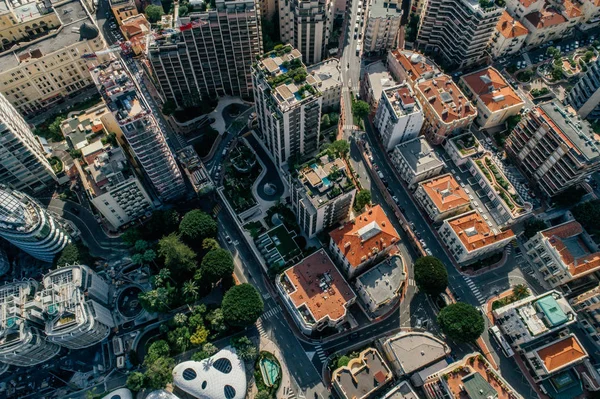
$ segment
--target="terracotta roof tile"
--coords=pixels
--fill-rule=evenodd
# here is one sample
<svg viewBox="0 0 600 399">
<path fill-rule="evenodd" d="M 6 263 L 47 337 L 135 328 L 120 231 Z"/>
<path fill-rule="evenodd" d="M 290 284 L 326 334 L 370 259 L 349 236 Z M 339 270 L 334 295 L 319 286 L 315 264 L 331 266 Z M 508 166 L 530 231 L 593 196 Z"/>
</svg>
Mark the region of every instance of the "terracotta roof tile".
<svg viewBox="0 0 600 399">
<path fill-rule="evenodd" d="M 564 23 L 568 21 L 560 12 L 553 8 L 547 8 L 541 12 L 537 11 L 529 14 L 524 17 L 535 27 L 539 29 L 542 29 L 557 25 Z"/>
<path fill-rule="evenodd" d="M 467 194 L 455 179 L 452 174 L 445 174 L 419 183 L 425 192 L 441 213 L 465 206 L 471 202 Z"/>
<path fill-rule="evenodd" d="M 476 115 L 476 110 L 458 87 L 449 75 L 440 75 L 440 76 L 432 78 L 418 84 L 416 87 L 427 101 L 423 105 L 424 108 L 428 105 L 434 109 L 440 119 L 446 124 Z"/>
<path fill-rule="evenodd" d="M 600 252 L 588 253 L 582 256 L 575 258 L 565 243 L 564 240 L 576 237 L 584 232 L 584 230 L 580 223 L 576 221 L 571 221 L 543 231 L 542 235 L 548 239 L 549 244 L 554 247 L 567 267 L 571 275 L 575 276 L 589 273 L 600 268 Z"/>
<path fill-rule="evenodd" d="M 498 242 L 510 238 L 514 237 L 514 232 L 510 229 L 495 234 L 480 214 L 476 211 L 471 211 L 446 221 L 458 236 L 466 249 L 470 252 Z"/>
<path fill-rule="evenodd" d="M 574 336 L 568 336 L 568 337 L 549 346 L 543 348 L 537 351 L 538 355 L 543 362 L 546 369 L 550 372 L 556 371 L 571 363 L 584 358 L 588 356 L 585 350 L 581 346 L 578 341 Z"/>
<path fill-rule="evenodd" d="M 583 13 L 579 7 L 576 4 L 569 0 L 563 0 L 563 5 L 565 9 L 565 13 L 567 16 L 567 18 L 575 18 L 579 17 L 583 15 Z"/>
<path fill-rule="evenodd" d="M 316 322 L 327 317 L 331 320 L 337 320 L 345 316 L 348 303 L 354 299 L 355 295 L 349 285 L 341 275 L 325 251 L 321 249 L 305 258 L 297 264 L 283 272 L 294 289 L 288 294 L 297 309 L 305 305 L 311 313 Z M 327 289 L 322 288 L 323 280 L 329 280 Z"/>
<path fill-rule="evenodd" d="M 339 248 L 351 266 L 357 267 L 370 257 L 399 241 L 400 238 L 381 206 L 377 205 L 359 216 L 356 219 L 329 233 L 330 237 Z"/>
<path fill-rule="evenodd" d="M 417 53 L 411 54 L 416 56 L 420 61 L 416 62 L 412 62 L 410 58 L 402 51 L 395 50 L 391 53 L 401 65 L 414 82 L 425 73 L 434 71 L 434 67 L 427 62 L 425 56 Z"/>
<path fill-rule="evenodd" d="M 509 38 L 513 38 L 526 35 L 529 33 L 528 29 L 520 22 L 512 18 L 509 13 L 505 10 L 497 24 L 496 28 L 504 37 Z"/>
<path fill-rule="evenodd" d="M 505 108 L 515 106 L 520 104 L 524 104 L 524 102 L 497 70 L 491 67 L 488 67 L 470 74 L 466 75 L 461 78 L 482 103 L 492 112 L 501 110 Z"/>
<path fill-rule="evenodd" d="M 520 3 L 526 8 L 530 7 L 533 4 L 538 0 L 519 0 Z"/>
</svg>

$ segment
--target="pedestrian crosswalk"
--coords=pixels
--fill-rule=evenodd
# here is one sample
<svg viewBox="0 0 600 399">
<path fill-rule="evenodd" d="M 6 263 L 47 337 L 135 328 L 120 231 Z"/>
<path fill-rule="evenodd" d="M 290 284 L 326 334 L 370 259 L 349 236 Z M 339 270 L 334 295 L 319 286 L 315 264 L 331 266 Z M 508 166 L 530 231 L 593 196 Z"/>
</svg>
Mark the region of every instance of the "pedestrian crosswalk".
<svg viewBox="0 0 600 399">
<path fill-rule="evenodd" d="M 259 319 L 256 324 L 257 329 L 259 333 L 262 337 L 267 337 L 267 333 L 262 324 L 261 320 Z"/>
<path fill-rule="evenodd" d="M 481 305 L 485 302 L 485 299 L 473 281 L 467 276 L 462 275 L 465 281 Z"/>
<path fill-rule="evenodd" d="M 213 215 L 215 216 L 221 211 L 222 207 L 222 206 L 219 202 L 218 205 L 217 203 L 213 209 Z"/>
<path fill-rule="evenodd" d="M 342 88 L 342 92 L 345 93 L 351 90 L 352 92 L 357 93 L 359 92 L 359 86 L 352 86 L 351 88 L 345 87 Z"/>
<path fill-rule="evenodd" d="M 327 359 L 327 356 L 326 356 L 324 351 L 321 346 L 322 345 L 318 345 L 315 349 L 316 354 L 319 358 L 322 363 Z"/>
<path fill-rule="evenodd" d="M 344 125 L 343 125 L 342 129 L 345 130 L 353 130 L 355 129 L 355 125 L 346 124 Z"/>
<path fill-rule="evenodd" d="M 271 297 L 270 293 L 266 292 L 263 294 L 262 295 L 263 299 L 266 300 L 270 298 L 271 298 Z"/>
<path fill-rule="evenodd" d="M 263 314 L 260 319 L 263 320 L 267 320 L 275 315 L 281 311 L 281 308 L 278 304 L 277 306 L 272 308 L 268 310 L 264 313 Z"/>
<path fill-rule="evenodd" d="M 416 283 L 414 279 L 410 278 L 408 280 L 408 285 L 411 286 L 416 286 Z"/>
<path fill-rule="evenodd" d="M 512 253 L 513 247 L 513 246 L 509 244 L 509 245 L 506 246 L 506 255 L 508 256 Z"/>
<path fill-rule="evenodd" d="M 287 387 L 283 387 L 283 392 L 282 390 L 283 396 L 281 396 L 285 399 L 294 399 L 296 398 L 296 394 L 295 393 L 292 389 L 293 388 L 289 387 L 285 386 Z"/>
</svg>

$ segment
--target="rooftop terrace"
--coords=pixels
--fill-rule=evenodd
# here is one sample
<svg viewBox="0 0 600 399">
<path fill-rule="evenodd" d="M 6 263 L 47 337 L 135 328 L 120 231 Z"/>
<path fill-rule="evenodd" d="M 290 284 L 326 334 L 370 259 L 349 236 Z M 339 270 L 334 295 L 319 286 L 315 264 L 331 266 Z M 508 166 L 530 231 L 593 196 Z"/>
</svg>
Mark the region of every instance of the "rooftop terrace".
<svg viewBox="0 0 600 399">
<path fill-rule="evenodd" d="M 303 186 L 306 197 L 313 205 L 317 209 L 325 205 L 331 200 L 348 191 L 354 189 L 354 185 L 347 172 L 345 162 L 339 158 L 332 158 L 326 155 L 310 162 L 301 167 L 298 173 L 298 182 Z"/>
<path fill-rule="evenodd" d="M 361 284 L 365 293 L 372 299 L 373 303 L 379 306 L 383 305 L 391 301 L 398 296 L 407 278 L 406 271 L 402 257 L 398 254 L 394 254 L 357 278 L 357 283 Z"/>
<path fill-rule="evenodd" d="M 383 93 L 391 105 L 394 112 L 397 118 L 412 114 L 421 110 L 421 106 L 408 85 L 404 84 L 402 85 L 383 90 Z"/>
</svg>

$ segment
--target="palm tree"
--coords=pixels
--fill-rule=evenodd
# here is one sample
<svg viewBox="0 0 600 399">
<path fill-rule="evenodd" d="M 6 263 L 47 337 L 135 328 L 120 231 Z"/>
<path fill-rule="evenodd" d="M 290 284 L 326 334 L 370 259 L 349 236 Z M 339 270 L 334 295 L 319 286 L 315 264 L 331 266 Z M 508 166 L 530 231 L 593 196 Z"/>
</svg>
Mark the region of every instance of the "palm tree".
<svg viewBox="0 0 600 399">
<path fill-rule="evenodd" d="M 514 285 L 512 293 L 515 299 L 518 300 L 525 298 L 530 295 L 529 289 L 525 286 L 526 285 L 520 284 L 515 286 Z"/>
<path fill-rule="evenodd" d="M 182 288 L 182 292 L 187 298 L 191 298 L 194 302 L 198 297 L 198 293 L 199 293 L 198 287 L 194 281 L 193 280 L 189 280 L 184 283 Z"/>
</svg>

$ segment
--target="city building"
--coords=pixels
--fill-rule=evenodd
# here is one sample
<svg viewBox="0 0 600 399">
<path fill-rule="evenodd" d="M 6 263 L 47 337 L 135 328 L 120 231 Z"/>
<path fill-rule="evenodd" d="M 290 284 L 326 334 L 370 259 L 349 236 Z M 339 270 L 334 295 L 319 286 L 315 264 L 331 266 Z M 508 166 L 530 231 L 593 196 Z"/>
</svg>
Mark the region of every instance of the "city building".
<svg viewBox="0 0 600 399">
<path fill-rule="evenodd" d="M 524 399 L 499 373 L 486 359 L 483 355 L 477 353 L 473 353 L 466 356 L 462 359 L 452 363 L 445 368 L 437 371 L 426 378 L 423 386 L 423 390 L 427 399 L 442 399 L 446 398 L 455 399 L 487 399 L 491 398 L 500 399 Z"/>
<path fill-rule="evenodd" d="M 71 149 L 80 150 L 109 133 L 109 128 L 115 133 L 120 131 L 120 130 L 108 108 L 102 102 L 100 104 L 64 120 L 60 125 L 61 131 Z"/>
<path fill-rule="evenodd" d="M 23 305 L 33 300 L 38 288 L 37 282 L 31 280 L 8 283 L 0 287 L 0 359 L 3 363 L 20 367 L 30 367 L 45 362 L 59 353 L 60 347 L 54 343 L 48 342 L 38 327 L 42 324 L 41 314 L 33 319 L 30 308 Z"/>
<path fill-rule="evenodd" d="M 191 183 L 195 192 L 199 194 L 204 194 L 214 190 L 214 185 L 205 166 L 196 152 L 193 146 L 186 146 L 177 153 L 177 159 L 182 166 L 186 175 Z"/>
<path fill-rule="evenodd" d="M 384 61 L 377 61 L 366 66 L 362 79 L 358 82 L 353 82 L 355 86 L 359 82 L 360 97 L 369 104 L 372 110 L 377 109 L 379 101 L 382 97 L 383 90 L 397 85 L 398 84 L 394 79 L 383 62 Z"/>
<path fill-rule="evenodd" d="M 88 60 L 81 57 L 103 49 L 105 44 L 95 25 L 86 12 L 80 0 L 65 1 L 52 4 L 36 0 L 32 1 L 22 0 L 13 2 L 3 1 L 0 5 L 0 20 L 2 20 L 1 38 L 0 71 L 1 92 L 20 114 L 30 116 L 49 109 L 58 102 L 93 84 L 88 67 Z"/>
<path fill-rule="evenodd" d="M 409 186 L 414 186 L 419 182 L 434 176 L 440 174 L 444 167 L 444 163 L 436 154 L 423 136 L 420 136 L 412 140 L 397 145 L 391 153 L 391 158 L 393 163 L 403 180 L 407 182 Z"/>
<path fill-rule="evenodd" d="M 600 346 L 600 285 L 593 288 L 569 300 L 572 307 L 577 313 L 579 323 L 587 336 L 598 346 Z"/>
<path fill-rule="evenodd" d="M 369 270 L 357 277 L 354 284 L 355 290 L 361 299 L 364 306 L 373 314 L 396 303 L 400 298 L 407 279 L 407 269 L 400 254 L 393 254 Z"/>
<path fill-rule="evenodd" d="M 438 231 L 441 239 L 448 248 L 458 264 L 464 264 L 470 263 L 475 260 L 502 250 L 509 242 L 515 238 L 515 234 L 510 229 L 503 231 L 497 229 L 489 226 L 487 222 L 476 209 L 467 213 L 445 220 Z"/>
<path fill-rule="evenodd" d="M 577 221 L 569 221 L 539 232 L 525 243 L 526 254 L 533 265 L 539 280 L 549 287 L 556 287 L 591 274 L 600 270 L 600 251 L 594 241 Z M 568 285 L 562 288 L 569 291 Z"/>
<path fill-rule="evenodd" d="M 417 45 L 427 50 L 438 50 L 444 59 L 450 64 L 462 69 L 483 62 L 487 56 L 486 49 L 493 35 L 494 29 L 505 8 L 496 6 L 494 2 L 480 2 L 476 0 L 430 0 L 424 8 L 420 22 L 417 38 Z"/>
<path fill-rule="evenodd" d="M 330 0 L 292 0 L 288 1 L 279 1 L 279 25 L 281 42 L 290 44 L 302 54 L 302 59 L 305 64 L 309 65 L 317 63 L 326 58 L 327 50 L 327 46 L 333 23 L 334 2 Z"/>
<path fill-rule="evenodd" d="M 56 254 L 60 252 L 70 241 L 69 236 L 56 220 L 31 197 L 21 192 L 11 190 L 5 187 L 0 186 L 0 236 L 30 255 L 44 262 L 52 262 Z"/>
<path fill-rule="evenodd" d="M 299 226 L 307 236 L 312 237 L 321 231 L 346 220 L 350 213 L 357 190 L 347 170 L 346 163 L 340 159 L 330 159 L 327 155 L 314 163 L 310 163 L 299 169 L 297 178 L 290 173 L 288 182 L 290 188 L 292 209 L 296 215 Z"/>
<path fill-rule="evenodd" d="M 78 165 L 83 185 L 93 205 L 111 225 L 115 229 L 138 219 L 153 210 L 153 202 L 128 162 L 122 148 L 117 146 L 113 147 L 109 144 L 91 156 L 83 157 L 87 165 L 82 168 Z"/>
<path fill-rule="evenodd" d="M 439 75 L 435 77 L 415 84 L 415 93 L 423 108 L 425 121 L 423 132 L 431 144 L 436 145 L 442 144 L 446 138 L 461 130 L 468 128 L 477 115 L 477 111 L 449 75 Z"/>
<path fill-rule="evenodd" d="M 509 226 L 531 214 L 533 207 L 531 203 L 525 202 L 517 190 L 503 173 L 501 168 L 492 157 L 490 153 L 485 153 L 477 158 L 471 157 L 467 164 L 468 169 L 471 174 L 476 185 L 472 184 L 473 188 L 478 191 L 478 187 L 482 190 L 479 197 L 482 201 L 486 201 L 486 207 L 496 222 L 500 226 Z"/>
<path fill-rule="evenodd" d="M 576 314 L 562 294 L 557 291 L 550 291 L 537 296 L 530 296 L 492 311 L 493 316 L 499 328 L 515 350 L 522 352 L 530 347 L 532 343 L 543 341 L 548 337 L 553 338 L 557 337 L 562 330 L 576 322 Z"/>
<path fill-rule="evenodd" d="M 71 265 L 54 270 L 43 277 L 44 290 L 39 293 L 38 299 L 42 306 L 45 323 L 45 334 L 49 341 L 71 349 L 82 349 L 96 344 L 108 337 L 114 324 L 111 311 L 105 307 L 109 302 L 109 285 L 89 267 L 82 265 Z"/>
<path fill-rule="evenodd" d="M 592 120 L 600 120 L 600 56 L 596 61 L 592 62 L 587 65 L 588 69 L 584 72 L 568 94 L 567 100 L 577 112 L 580 117 Z"/>
<path fill-rule="evenodd" d="M 177 33 L 154 36 L 146 52 L 161 91 L 166 99 L 172 100 L 180 107 L 195 105 L 212 98 L 228 95 L 248 98 L 252 97 L 251 65 L 262 52 L 262 36 L 258 10 L 252 0 L 235 0 L 231 1 L 217 0 L 215 8 L 204 12 L 194 12 L 187 16 L 179 18 L 176 23 L 181 31 Z"/>
<path fill-rule="evenodd" d="M 392 51 L 388 52 L 387 59 L 387 66 L 393 78 L 400 82 L 406 82 L 414 89 L 416 83 L 421 81 L 430 79 L 442 73 L 435 63 L 423 55 L 414 51 L 397 49 Z"/>
<path fill-rule="evenodd" d="M 254 96 L 260 137 L 277 165 L 281 166 L 291 158 L 297 162 L 307 156 L 314 154 L 318 149 L 322 103 L 323 98 L 318 87 L 318 82 L 313 75 L 309 74 L 301 60 L 301 53 L 289 45 L 278 52 L 273 52 L 265 55 L 252 70 L 252 77 L 254 84 Z M 286 81 L 294 79 L 291 84 Z"/>
<path fill-rule="evenodd" d="M 284 302 L 297 325 L 304 334 L 309 335 L 316 331 L 320 331 L 327 327 L 334 328 L 341 326 L 347 319 L 348 307 L 355 302 L 356 296 L 349 285 L 344 279 L 324 250 L 320 249 L 285 271 L 276 278 L 276 286 Z"/>
<path fill-rule="evenodd" d="M 247 382 L 244 362 L 238 356 L 235 349 L 228 346 L 218 352 L 214 355 L 201 361 L 185 361 L 177 364 L 173 370 L 173 396 L 184 398 L 208 398 L 245 399 L 247 392 Z"/>
<path fill-rule="evenodd" d="M 150 32 L 150 24 L 144 14 L 138 14 L 129 17 L 122 20 L 120 28 L 124 38 L 131 43 L 131 47 L 135 55 L 140 55 L 146 51 L 146 37 Z"/>
<path fill-rule="evenodd" d="M 466 75 L 461 75 L 460 82 L 461 87 L 465 92 L 473 101 L 477 109 L 477 124 L 482 128 L 487 129 L 501 125 L 511 116 L 518 115 L 525 103 L 499 72 L 491 66 Z"/>
<path fill-rule="evenodd" d="M 393 378 L 393 374 L 376 348 L 368 348 L 361 352 L 358 358 L 351 359 L 348 365 L 334 370 L 332 374 L 332 385 L 338 395 L 343 399 L 365 399 L 373 397 L 374 394 L 386 386 Z"/>
<path fill-rule="evenodd" d="M 452 174 L 448 173 L 443 175 L 438 176 L 419 183 L 415 192 L 415 198 L 433 222 L 440 222 L 450 217 L 464 213 L 470 209 L 471 202 L 469 196 L 456 180 Z"/>
<path fill-rule="evenodd" d="M 600 151 L 591 125 L 586 120 L 580 120 L 572 109 L 563 107 L 556 102 L 542 104 L 524 115 L 521 121 L 515 128 L 507 140 L 505 148 L 508 154 L 528 179 L 537 185 L 540 190 L 547 196 L 553 196 L 583 181 L 587 176 L 600 168 Z"/>
<path fill-rule="evenodd" d="M 109 5 L 118 25 L 121 25 L 123 20 L 133 16 L 138 15 L 138 11 L 134 0 L 109 0 Z"/>
<path fill-rule="evenodd" d="M 307 68 L 308 73 L 317 81 L 317 86 L 322 96 L 322 105 L 323 111 L 339 110 L 342 87 L 340 65 L 340 61 L 336 58 L 329 58 L 329 59 L 313 65 Z"/>
<path fill-rule="evenodd" d="M 583 20 L 578 24 L 578 29 L 585 31 L 592 28 L 597 27 L 600 21 L 600 5 L 597 1 L 591 0 L 583 0 L 580 4 L 580 9 L 583 15 Z"/>
<path fill-rule="evenodd" d="M 503 57 L 515 54 L 520 51 L 523 47 L 529 31 L 522 23 L 515 19 L 506 11 L 504 11 L 496 26 L 496 29 L 492 37 L 491 48 L 492 55 L 496 58 Z"/>
<path fill-rule="evenodd" d="M 399 333 L 384 340 L 381 345 L 384 354 L 396 376 L 400 377 L 409 375 L 430 365 L 444 358 L 450 354 L 450 349 L 448 345 L 430 333 L 426 332 L 408 332 L 404 331 Z"/>
<path fill-rule="evenodd" d="M 474 156 L 479 156 L 483 154 L 485 150 L 478 140 L 471 132 L 469 132 L 453 137 L 445 141 L 444 148 L 454 164 L 457 166 L 465 165 Z"/>
<path fill-rule="evenodd" d="M 538 382 L 582 362 L 589 357 L 584 348 L 575 335 L 571 333 L 565 337 L 549 343 L 543 344 L 527 350 L 524 354 L 524 358 L 528 362 L 534 378 Z"/>
<path fill-rule="evenodd" d="M 57 179 L 47 159 L 41 146 L 28 125 L 17 111 L 7 100 L 4 96 L 0 94 L 0 184 L 6 185 L 12 189 L 37 193 L 53 186 Z"/>
<path fill-rule="evenodd" d="M 374 0 L 369 2 L 365 33 L 364 37 L 363 52 L 368 53 L 381 53 L 385 51 L 397 48 L 398 35 L 401 23 L 401 19 L 403 14 L 401 1 L 393 0 L 388 1 L 380 0 Z"/>
<path fill-rule="evenodd" d="M 524 26 L 528 29 L 529 33 L 525 40 L 525 47 L 534 47 L 539 46 L 551 40 L 556 40 L 566 36 L 569 30 L 573 26 L 567 17 L 559 10 L 553 7 L 547 7 L 539 11 L 535 11 L 524 16 L 521 20 Z"/>
<path fill-rule="evenodd" d="M 149 106 L 143 96 L 137 91 L 130 73 L 118 59 L 98 66 L 93 71 L 93 78 L 107 105 L 112 112 L 128 144 L 128 148 L 141 167 L 159 198 L 163 201 L 171 201 L 181 197 L 186 190 L 182 175 L 177 165 L 173 154 L 166 141 L 164 133 L 153 115 Z"/>
<path fill-rule="evenodd" d="M 134 399 L 134 397 L 132 393 L 129 389 L 125 388 L 119 388 L 115 390 L 102 397 L 102 399 Z"/>
<path fill-rule="evenodd" d="M 395 244 L 399 241 L 400 237 L 380 205 L 377 205 L 329 233 L 330 238 L 329 249 L 335 260 L 346 275 L 350 279 L 363 272 L 372 265 L 380 261 L 391 251 L 396 248 Z"/>
<path fill-rule="evenodd" d="M 392 150 L 397 144 L 411 140 L 418 136 L 424 121 L 421 106 L 407 82 L 403 84 L 389 88 L 383 90 L 378 105 L 374 121 L 375 126 L 387 151 Z"/>
<path fill-rule="evenodd" d="M 506 0 L 506 11 L 517 20 L 521 20 L 524 16 L 538 11 L 542 11 L 545 4 L 545 0 Z"/>
</svg>

